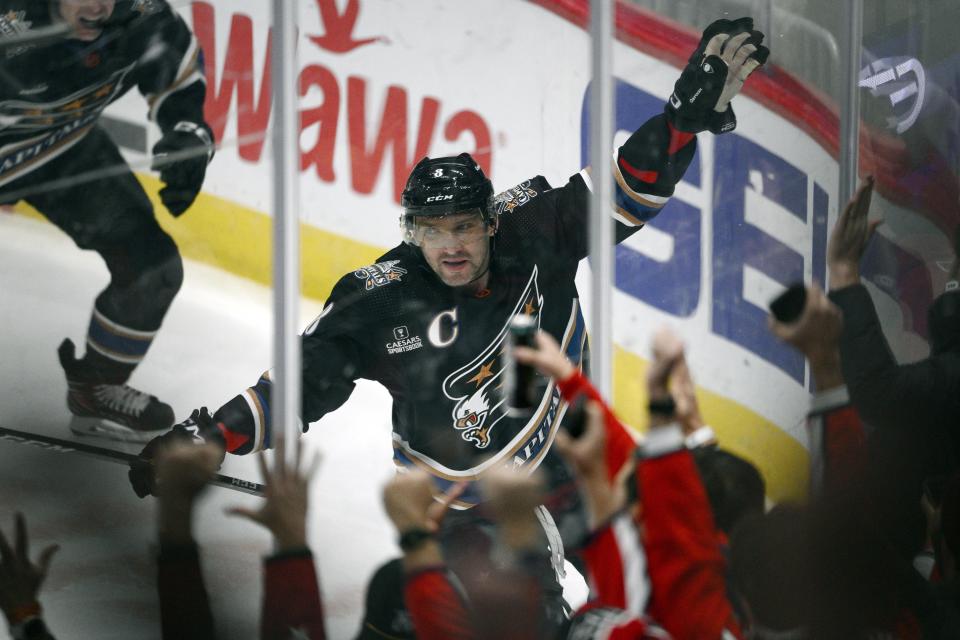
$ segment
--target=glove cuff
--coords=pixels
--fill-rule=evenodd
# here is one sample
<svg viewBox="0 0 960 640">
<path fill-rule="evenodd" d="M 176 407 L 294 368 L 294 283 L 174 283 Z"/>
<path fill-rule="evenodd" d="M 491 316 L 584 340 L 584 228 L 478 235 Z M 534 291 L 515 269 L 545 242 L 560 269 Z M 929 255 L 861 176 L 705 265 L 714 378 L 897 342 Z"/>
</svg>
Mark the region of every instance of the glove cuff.
<svg viewBox="0 0 960 640">
<path fill-rule="evenodd" d="M 728 104 L 726 110 L 722 112 L 713 111 L 708 118 L 707 126 L 710 132 L 716 135 L 732 132 L 737 127 L 737 119 L 732 104 Z"/>
</svg>

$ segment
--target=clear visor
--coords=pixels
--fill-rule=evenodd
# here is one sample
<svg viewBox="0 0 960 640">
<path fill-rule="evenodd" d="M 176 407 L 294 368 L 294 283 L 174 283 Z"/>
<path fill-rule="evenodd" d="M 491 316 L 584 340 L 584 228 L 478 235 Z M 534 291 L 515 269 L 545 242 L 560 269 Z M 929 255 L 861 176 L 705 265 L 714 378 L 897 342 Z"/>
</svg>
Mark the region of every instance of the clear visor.
<svg viewBox="0 0 960 640">
<path fill-rule="evenodd" d="M 463 212 L 437 217 L 404 215 L 401 219 L 401 227 L 404 242 L 420 247 L 429 248 L 443 248 L 466 245 L 473 243 L 488 235 L 488 225 L 485 221 L 481 212 L 477 210 L 472 212 Z"/>
</svg>

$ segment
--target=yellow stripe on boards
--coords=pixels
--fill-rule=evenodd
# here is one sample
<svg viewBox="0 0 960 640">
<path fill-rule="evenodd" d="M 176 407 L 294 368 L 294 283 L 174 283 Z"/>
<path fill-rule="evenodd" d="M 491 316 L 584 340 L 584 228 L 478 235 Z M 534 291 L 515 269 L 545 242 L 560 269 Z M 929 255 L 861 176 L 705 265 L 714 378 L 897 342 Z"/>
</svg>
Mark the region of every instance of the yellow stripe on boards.
<svg viewBox="0 0 960 640">
<path fill-rule="evenodd" d="M 773 501 L 802 501 L 806 498 L 809 481 L 809 457 L 805 448 L 776 425 L 743 405 L 698 386 L 697 396 L 704 420 L 714 429 L 721 447 L 749 460 L 759 469 L 765 480 L 768 498 Z M 613 402 L 616 412 L 626 423 L 639 426 L 640 432 L 646 432 L 648 425 L 646 406 L 647 400 L 644 384 L 648 362 L 635 354 L 615 346 L 614 360 Z"/>
</svg>

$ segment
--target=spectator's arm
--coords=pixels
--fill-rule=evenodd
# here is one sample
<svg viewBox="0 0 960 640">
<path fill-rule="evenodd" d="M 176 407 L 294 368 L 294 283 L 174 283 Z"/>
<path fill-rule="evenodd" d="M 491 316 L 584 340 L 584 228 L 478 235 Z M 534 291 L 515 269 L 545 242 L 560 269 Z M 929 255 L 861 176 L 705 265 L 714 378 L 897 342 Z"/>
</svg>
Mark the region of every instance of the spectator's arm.
<svg viewBox="0 0 960 640">
<path fill-rule="evenodd" d="M 426 639 L 471 639 L 477 636 L 471 624 L 471 614 L 464 594 L 455 584 L 455 580 L 444 565 L 439 545 L 434 537 L 446 510 L 466 485 L 458 485 L 440 501 L 434 500 L 432 480 L 424 471 L 412 471 L 395 476 L 384 488 L 383 497 L 385 509 L 399 536 L 399 543 L 404 554 L 403 563 L 407 576 L 404 592 L 406 607 L 410 613 L 417 638 Z"/>
<path fill-rule="evenodd" d="M 15 640 L 54 640 L 42 618 L 42 611 L 38 598 L 40 589 L 46 577 L 53 556 L 60 547 L 52 544 L 42 551 L 36 564 L 30 560 L 26 525 L 23 515 L 18 513 L 15 519 L 15 533 L 14 544 L 12 548 L 0 531 L 0 607 L 9 626 L 11 637 Z"/>
<path fill-rule="evenodd" d="M 646 557 L 633 517 L 628 512 L 621 512 L 593 534 L 581 552 L 587 566 L 592 605 L 622 609 L 634 615 L 641 615 L 646 611 L 651 589 L 647 568 Z"/>
<path fill-rule="evenodd" d="M 604 417 L 604 424 L 606 431 L 606 470 L 610 483 L 616 478 L 636 448 L 636 442 L 632 434 L 619 420 L 587 377 L 564 355 L 555 339 L 546 332 L 539 331 L 536 337 L 536 349 L 521 347 L 515 349 L 515 358 L 520 362 L 534 366 L 543 374 L 555 380 L 563 398 L 572 405 L 581 394 L 598 403 Z"/>
<path fill-rule="evenodd" d="M 292 463 L 286 462 L 283 448 L 277 449 L 272 470 L 267 467 L 265 453 L 260 453 L 258 460 L 266 484 L 265 501 L 258 510 L 236 507 L 229 510 L 231 514 L 244 517 L 265 527 L 273 534 L 277 554 L 266 560 L 264 570 L 264 595 L 260 637 L 264 640 L 286 640 L 298 633 L 312 640 L 321 640 L 326 637 L 320 591 L 311 553 L 307 546 L 306 524 L 308 509 L 309 484 L 319 465 L 319 456 L 315 454 L 310 464 L 305 467 L 301 464 L 302 456 L 301 440 L 295 443 L 295 455 Z"/>
<path fill-rule="evenodd" d="M 162 636 L 165 640 L 183 639 L 188 640 L 214 638 L 214 624 L 208 597 L 201 570 L 198 548 L 194 542 L 182 543 L 164 542 L 161 538 L 157 560 L 157 580 L 159 599 Z"/>
<path fill-rule="evenodd" d="M 648 612 L 675 638 L 721 638 L 724 633 L 740 636 L 740 632 L 726 590 L 724 560 L 720 551 L 719 538 L 707 496 L 692 456 L 686 448 L 681 428 L 673 422 L 668 410 L 670 397 L 667 385 L 673 368 L 683 357 L 683 344 L 668 330 L 662 330 L 654 336 L 652 361 L 648 370 L 647 387 L 651 405 L 651 429 L 642 447 L 636 474 L 637 492 L 641 501 L 643 533 L 653 594 Z"/>
<path fill-rule="evenodd" d="M 807 426 L 810 439 L 811 469 L 811 487 L 814 495 L 821 495 L 836 488 L 850 487 L 853 481 L 864 472 L 867 461 L 866 433 L 858 412 L 850 403 L 846 387 L 840 386 L 825 392 L 816 393 L 812 401 L 807 420 Z"/>
<path fill-rule="evenodd" d="M 829 238 L 827 256 L 827 263 L 831 289 L 839 289 L 860 283 L 860 262 L 865 252 L 873 233 L 882 222 L 878 220 L 868 221 L 869 209 L 871 204 L 874 181 L 872 177 L 868 177 L 847 204 L 839 216 Z"/>
<path fill-rule="evenodd" d="M 470 624 L 470 614 L 465 602 L 465 595 L 455 584 L 455 578 L 442 566 L 423 566 L 408 573 L 404 590 L 405 603 L 412 619 L 417 638 L 425 640 L 470 640 L 478 638 Z"/>
<path fill-rule="evenodd" d="M 619 511 L 627 505 L 627 496 L 624 479 L 632 467 L 626 464 L 620 471 L 619 477 L 611 482 L 607 468 L 608 449 L 606 423 L 602 405 L 594 400 L 589 400 L 585 409 L 586 416 L 584 432 L 575 439 L 562 430 L 557 434 L 554 445 L 556 449 L 573 471 L 581 491 L 587 511 L 587 521 L 591 531 L 595 531 L 603 527 Z"/>
<path fill-rule="evenodd" d="M 776 320 L 772 315 L 768 317 L 768 326 L 773 334 L 803 354 L 809 363 L 814 385 L 818 392 L 826 392 L 843 386 L 844 380 L 841 369 L 840 338 L 845 321 L 840 309 L 830 301 L 820 288 L 815 284 L 806 287 L 804 307 L 799 317 L 794 321 L 787 323 Z"/>
<path fill-rule="evenodd" d="M 898 365 L 884 335 L 870 295 L 862 284 L 857 284 L 831 291 L 830 298 L 844 313 L 844 328 L 839 342 L 843 373 L 852 401 L 867 422 L 874 425 L 901 428 L 906 425 L 936 422 L 956 411 L 957 403 L 955 394 L 960 382 L 938 359 L 930 358 L 909 365 Z"/>
<path fill-rule="evenodd" d="M 491 469 L 482 478 L 482 488 L 485 504 L 497 525 L 499 548 L 494 552 L 496 568 L 483 586 L 472 593 L 475 611 L 475 627 L 480 637 L 513 640 L 543 637 L 546 623 L 542 603 L 541 571 L 550 561 L 543 528 L 536 514 L 546 495 L 543 479 L 539 472 L 533 474 L 503 467 Z M 498 615 L 487 615 L 495 611 Z"/>
<path fill-rule="evenodd" d="M 262 639 L 284 639 L 300 637 L 318 640 L 325 637 L 323 610 L 319 584 L 312 554 L 307 547 L 278 552 L 264 561 L 264 597 L 262 627 Z M 292 635 L 295 630 L 302 635 L 298 636 Z"/>
<path fill-rule="evenodd" d="M 872 178 L 868 178 L 844 209 L 830 235 L 827 255 L 831 289 L 830 298 L 842 311 L 844 325 L 839 344 L 843 375 L 853 402 L 867 423 L 897 429 L 914 424 L 935 424 L 948 415 L 957 415 L 956 390 L 960 381 L 934 357 L 911 365 L 898 365 L 889 347 L 869 293 L 860 282 L 860 263 L 873 234 L 882 221 L 868 221 L 873 184 Z"/>
<path fill-rule="evenodd" d="M 539 474 L 520 473 L 506 467 L 492 469 L 483 475 L 482 489 L 486 504 L 498 526 L 499 541 L 505 549 L 515 556 L 537 551 L 540 547 L 542 540 L 542 528 L 536 516 L 536 510 L 543 501 L 545 493 L 542 478 Z"/>
<path fill-rule="evenodd" d="M 644 540 L 653 595 L 649 610 L 650 614 L 676 638 L 721 638 L 724 631 L 737 635 L 739 631 L 727 593 L 725 579 L 725 563 L 720 551 L 719 538 L 710 509 L 710 505 L 691 454 L 684 446 L 680 428 L 663 426 L 651 433 L 644 447 L 648 454 L 637 466 L 638 491 L 641 496 Z"/>
<path fill-rule="evenodd" d="M 685 357 L 681 357 L 672 370 L 670 392 L 675 404 L 675 416 L 682 429 L 687 447 L 692 449 L 703 446 L 713 446 L 717 445 L 716 435 L 712 428 L 705 422 L 700 411 L 693 377 Z"/>
<path fill-rule="evenodd" d="M 598 403 L 603 416 L 603 423 L 606 434 L 605 458 L 608 481 L 613 482 L 629 460 L 636 448 L 636 440 L 629 429 L 622 423 L 589 380 L 580 370 L 575 370 L 573 374 L 557 383 L 562 397 L 572 404 L 577 398 L 581 394 Z M 553 339 L 547 334 L 542 334 L 547 338 Z"/>
<path fill-rule="evenodd" d="M 806 297 L 803 310 L 795 322 L 785 323 L 769 317 L 770 330 L 778 337 L 802 353 L 808 361 L 816 391 L 811 406 L 807 421 L 811 455 L 811 488 L 817 496 L 829 488 L 848 486 L 863 469 L 866 461 L 866 434 L 858 413 L 850 404 L 841 363 L 841 334 L 848 323 L 841 311 L 815 284 L 806 287 Z"/>
<path fill-rule="evenodd" d="M 223 451 L 214 444 L 197 445 L 180 444 L 161 450 L 157 456 L 157 478 L 163 487 L 158 498 L 158 536 L 159 542 L 157 586 L 159 595 L 162 638 L 173 640 L 209 639 L 215 637 L 214 623 L 200 566 L 199 553 L 192 532 L 195 500 L 218 467 Z"/>
<path fill-rule="evenodd" d="M 581 552 L 587 567 L 587 578 L 590 589 L 590 600 L 575 619 L 574 626 L 587 637 L 594 637 L 585 630 L 595 628 L 610 628 L 611 638 L 615 628 L 624 637 L 646 637 L 639 633 L 648 628 L 648 621 L 638 619 L 646 610 L 650 593 L 645 554 L 631 513 L 626 510 L 628 500 L 625 486 L 633 464 L 625 465 L 618 478 L 611 484 L 606 471 L 606 462 L 608 458 L 606 416 L 598 402 L 590 399 L 586 408 L 586 422 L 583 434 L 575 440 L 563 432 L 558 434 L 555 446 L 573 470 L 580 486 L 588 512 L 588 522 L 593 532 Z"/>
</svg>

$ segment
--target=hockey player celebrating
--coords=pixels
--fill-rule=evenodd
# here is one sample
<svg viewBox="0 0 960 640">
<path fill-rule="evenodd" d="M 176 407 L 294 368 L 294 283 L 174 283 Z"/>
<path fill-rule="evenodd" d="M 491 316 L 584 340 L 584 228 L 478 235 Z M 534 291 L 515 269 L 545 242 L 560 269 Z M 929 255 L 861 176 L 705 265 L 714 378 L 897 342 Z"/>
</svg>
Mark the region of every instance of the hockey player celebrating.
<svg viewBox="0 0 960 640">
<path fill-rule="evenodd" d="M 69 386 L 67 403 L 71 412 L 86 419 L 72 421 L 72 430 L 144 443 L 170 428 L 174 420 L 171 406 L 125 384 L 146 353 L 182 281 L 182 262 L 175 243 L 158 225 L 149 199 L 98 120 L 105 107 L 135 86 L 150 102 L 150 115 L 164 135 L 153 148 L 154 164 L 166 185 L 160 192 L 161 201 L 175 217 L 185 212 L 199 192 L 213 149 L 211 133 L 203 118 L 205 87 L 197 42 L 185 23 L 164 0 L 0 0 L 0 191 L 0 204 L 26 201 L 72 238 L 79 248 L 98 251 L 106 263 L 112 280 L 95 300 L 87 334 L 85 357 L 76 359 L 73 341 L 65 339 L 58 352 Z"/>
<path fill-rule="evenodd" d="M 554 383 L 546 383 L 531 415 L 509 414 L 502 396 L 503 373 L 501 359 L 512 318 L 529 315 L 539 328 L 554 336 L 573 363 L 584 363 L 586 334 L 574 279 L 580 261 L 587 255 L 587 217 L 591 180 L 588 168 L 554 189 L 540 175 L 494 197 L 492 184 L 468 153 L 454 157 L 425 158 L 414 167 L 402 194 L 401 243 L 372 264 L 347 274 L 337 282 L 320 315 L 302 335 L 302 421 L 305 426 L 344 404 L 359 378 L 375 380 L 387 388 L 393 398 L 393 453 L 397 465 L 422 468 L 433 475 L 440 491 L 461 480 L 473 480 L 491 468 L 506 465 L 527 470 L 544 469 L 554 488 L 566 475 L 550 447 L 566 410 Z M 730 101 L 768 54 L 750 19 L 714 22 L 704 33 L 662 114 L 650 118 L 622 144 L 614 168 L 616 237 L 619 242 L 637 231 L 665 206 L 695 153 L 697 132 L 725 133 L 737 125 Z M 269 374 L 211 414 L 204 408 L 146 447 L 129 473 L 134 489 L 142 498 L 157 487 L 150 461 L 158 447 L 178 439 L 199 438 L 218 442 L 231 454 L 241 455 L 271 447 L 270 401 L 272 384 Z M 452 531 L 464 518 L 448 517 L 440 539 L 454 570 L 458 536 Z M 466 509 L 480 500 L 472 486 L 460 496 L 458 506 Z"/>
</svg>

